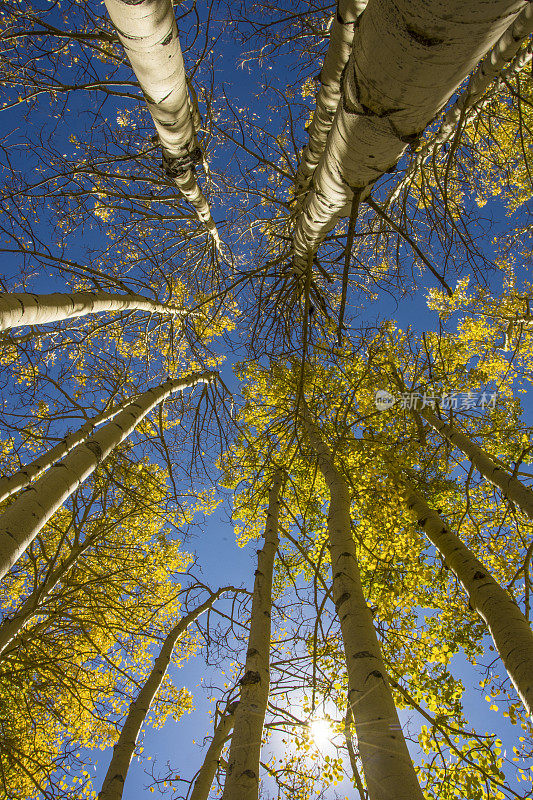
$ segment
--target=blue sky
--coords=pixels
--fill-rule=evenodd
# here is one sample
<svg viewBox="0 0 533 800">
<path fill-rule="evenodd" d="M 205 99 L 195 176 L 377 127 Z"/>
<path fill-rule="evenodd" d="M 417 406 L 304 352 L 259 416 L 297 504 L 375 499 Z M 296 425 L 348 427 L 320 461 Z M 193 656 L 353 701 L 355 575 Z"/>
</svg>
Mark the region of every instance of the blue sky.
<svg viewBox="0 0 533 800">
<path fill-rule="evenodd" d="M 155 755 L 162 768 L 168 759 L 178 773 L 191 778 L 202 760 L 201 742 L 210 731 L 209 709 L 213 707 L 209 700 L 210 691 L 202 687 L 221 680 L 219 667 L 206 667 L 199 655 L 180 670 L 173 670 L 177 683 L 192 687 L 195 710 L 177 723 L 169 722 L 161 731 L 148 731 L 145 738 L 145 754 Z M 198 556 L 204 578 L 214 589 L 223 583 L 251 587 L 255 565 L 255 546 L 249 545 L 243 550 L 235 545 L 231 517 L 231 501 L 227 499 L 218 511 L 203 522 L 186 545 Z M 256 69 L 240 68 L 241 45 L 228 33 L 215 45 L 221 50 L 214 64 L 214 78 L 219 94 L 223 85 L 235 105 L 269 124 L 272 116 L 266 105 L 262 89 Z M 395 301 L 389 293 L 382 292 L 365 311 L 367 319 L 373 321 L 393 317 L 403 327 L 411 326 L 418 332 L 434 329 L 437 322 L 436 314 L 427 309 L 420 290 L 416 295 Z M 70 147 L 69 139 L 73 134 L 81 137 L 91 123 L 90 108 L 95 107 L 96 99 L 82 92 L 71 94 L 66 107 L 54 125 L 54 145 Z M 510 724 L 497 712 L 490 710 L 482 692 L 472 688 L 464 696 L 472 724 L 480 730 L 497 733 L 510 751 L 514 740 Z M 0 115 L 0 131 L 10 143 L 35 136 L 40 125 L 47 120 L 51 110 L 46 100 L 42 100 L 28 123 L 21 114 L 22 106 Z M 92 251 L 102 248 L 105 243 L 97 227 L 93 233 L 87 226 L 85 238 L 70 239 L 68 258 L 90 263 Z M 136 800 L 146 794 L 143 787 L 148 783 L 143 766 L 134 761 L 129 773 L 124 796 L 126 800 Z M 264 66 L 273 84 L 283 87 L 289 75 L 294 76 L 294 65 L 289 46 L 279 57 L 274 74 L 269 63 Z M 54 271 L 34 275 L 32 286 L 37 292 L 61 289 L 61 280 Z M 35 162 L 30 150 L 25 147 L 14 151 L 15 167 L 35 178 Z M 477 684 L 477 675 L 463 657 L 454 658 L 455 673 L 468 685 Z M 228 361 L 222 372 L 226 383 L 234 390 L 238 385 L 231 368 L 241 344 L 235 337 L 233 343 L 235 352 L 228 353 Z M 130 101 L 114 97 L 105 106 L 111 124 Z M 57 235 L 51 226 L 51 220 L 43 217 L 38 227 L 39 235 L 51 244 Z M 4 255 L 4 275 L 10 278 L 17 274 L 21 257 Z M 494 233 L 506 224 L 501 206 L 494 204 L 492 226 Z M 226 171 L 229 160 L 224 150 L 219 149 L 214 158 L 214 166 Z M 214 218 L 225 218 L 225 208 L 218 199 L 214 205 Z M 110 754 L 99 754 L 97 775 L 101 775 Z M 436 281 L 425 273 L 420 283 L 432 287 Z M 197 76 L 200 82 L 204 74 L 200 71 Z"/>
</svg>

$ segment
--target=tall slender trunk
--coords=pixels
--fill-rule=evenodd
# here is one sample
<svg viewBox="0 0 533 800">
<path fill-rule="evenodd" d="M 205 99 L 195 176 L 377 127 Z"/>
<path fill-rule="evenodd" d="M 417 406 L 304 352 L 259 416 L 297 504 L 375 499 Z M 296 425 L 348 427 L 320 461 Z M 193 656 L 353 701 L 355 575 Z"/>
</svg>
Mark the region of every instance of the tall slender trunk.
<svg viewBox="0 0 533 800">
<path fill-rule="evenodd" d="M 76 431 L 67 434 L 64 439 L 50 449 L 40 455 L 32 462 L 11 475 L 0 478 L 0 502 L 24 488 L 54 464 L 70 452 L 73 448 L 87 440 L 95 428 L 111 419 L 131 404 L 133 398 L 129 398 L 116 406 L 103 412 L 88 420 Z"/>
<path fill-rule="evenodd" d="M 114 747 L 112 758 L 103 782 L 102 788 L 98 796 L 99 800 L 121 800 L 128 769 L 134 752 L 137 739 L 150 707 L 160 687 L 171 660 L 175 645 L 190 625 L 214 603 L 229 588 L 225 587 L 212 594 L 210 598 L 180 620 L 167 636 L 158 655 L 155 660 L 153 668 L 135 700 L 131 703 L 118 740 Z"/>
<path fill-rule="evenodd" d="M 333 587 L 333 597 L 340 622 L 348 676 L 348 698 L 354 721 L 369 800 L 424 800 L 399 721 L 371 614 L 364 597 L 355 547 L 351 529 L 349 487 L 344 477 L 334 465 L 332 453 L 323 440 L 318 426 L 312 421 L 308 407 L 303 406 L 303 423 L 330 493 L 328 527 Z"/>
<path fill-rule="evenodd" d="M 487 624 L 497 650 L 511 679 L 529 714 L 533 714 L 533 633 L 528 622 L 516 603 L 491 575 L 485 566 L 449 528 L 436 511 L 430 508 L 425 500 L 406 479 L 402 479 L 405 502 L 430 540 L 442 555 L 465 589 L 472 607 Z"/>
<path fill-rule="evenodd" d="M 309 142 L 303 149 L 295 180 L 296 185 L 295 192 L 296 197 L 307 191 L 315 169 L 325 148 L 326 142 L 340 98 L 340 82 L 342 73 L 351 53 L 354 31 L 358 19 L 366 7 L 367 0 L 339 0 L 331 28 L 328 47 L 320 74 L 320 87 L 316 99 L 316 107 L 308 130 Z"/>
<path fill-rule="evenodd" d="M 77 446 L 60 462 L 51 467 L 44 475 L 17 498 L 0 517 L 0 578 L 4 576 L 37 535 L 52 515 L 67 499 L 72 493 L 117 446 L 127 437 L 150 411 L 169 395 L 184 388 L 212 381 L 216 373 L 206 372 L 193 374 L 179 379 L 170 379 L 160 386 L 146 391 L 128 405 L 109 423 L 101 428 L 87 440 Z"/>
<path fill-rule="evenodd" d="M 235 714 L 234 727 L 228 760 L 228 765 L 222 800 L 257 800 L 259 791 L 259 769 L 262 733 L 269 694 L 270 673 L 269 669 L 271 628 L 272 585 L 274 562 L 278 546 L 279 498 L 283 476 L 277 470 L 270 489 L 263 549 L 258 553 L 258 566 L 255 577 L 249 637 L 244 676 L 240 682 L 240 698 Z"/>
<path fill-rule="evenodd" d="M 194 169 L 202 157 L 196 136 L 193 108 L 187 86 L 184 63 L 180 45 L 173 7 L 171 0 L 141 0 L 133 3 L 128 0 L 105 0 L 108 12 L 140 85 L 153 120 L 162 146 L 166 170 L 184 196 L 193 206 L 198 216 L 208 229 L 217 245 L 220 239 L 207 202 L 198 185 Z"/>
<path fill-rule="evenodd" d="M 97 531 L 80 544 L 74 546 L 66 558 L 46 576 L 43 582 L 32 591 L 13 616 L 5 619 L 0 624 L 0 663 L 5 652 L 10 644 L 20 633 L 52 591 L 76 563 L 82 554 L 91 546 L 101 533 L 101 531 Z"/>
<path fill-rule="evenodd" d="M 422 408 L 417 412 L 438 432 L 454 446 L 463 452 L 479 472 L 493 484 L 501 489 L 503 495 L 517 505 L 529 518 L 533 520 L 533 491 L 527 488 L 523 483 L 500 466 L 498 466 L 488 454 L 454 426 L 439 419 L 430 408 Z"/>
<path fill-rule="evenodd" d="M 313 185 L 295 225 L 294 238 L 294 268 L 298 273 L 307 271 L 310 256 L 316 252 L 320 243 L 352 200 L 354 193 L 362 196 L 384 173 L 392 171 L 409 144 L 415 142 L 445 104 L 461 82 L 512 22 L 514 17 L 525 5 L 522 0 L 496 0 L 480 3 L 466 0 L 373 0 L 367 6 L 355 30 L 351 56 L 345 71 L 341 89 L 341 98 L 323 155 L 314 174 Z"/>
<path fill-rule="evenodd" d="M 470 78 L 466 87 L 453 105 L 448 109 L 438 130 L 417 152 L 401 180 L 387 199 L 387 204 L 394 202 L 399 196 L 403 188 L 409 185 L 422 165 L 453 137 L 460 121 L 465 125 L 484 108 L 494 95 L 499 85 L 498 77 L 503 73 L 507 79 L 521 71 L 530 62 L 532 55 L 531 47 L 519 54 L 508 68 L 503 72 L 523 44 L 533 31 L 533 7 L 529 3 L 485 57 Z"/>
<path fill-rule="evenodd" d="M 219 764 L 222 751 L 225 744 L 234 725 L 235 711 L 238 704 L 235 702 L 228 706 L 215 729 L 211 742 L 208 748 L 202 765 L 196 777 L 190 798 L 190 800 L 208 800 L 209 793 Z"/>
<path fill-rule="evenodd" d="M 81 291 L 72 293 L 56 293 L 43 295 L 27 293 L 0 293 L 0 331 L 27 325 L 38 325 L 95 314 L 133 310 L 145 311 L 150 313 L 185 316 L 186 312 L 181 309 L 176 309 L 137 294 L 121 295 L 100 291 L 94 292 Z"/>
</svg>

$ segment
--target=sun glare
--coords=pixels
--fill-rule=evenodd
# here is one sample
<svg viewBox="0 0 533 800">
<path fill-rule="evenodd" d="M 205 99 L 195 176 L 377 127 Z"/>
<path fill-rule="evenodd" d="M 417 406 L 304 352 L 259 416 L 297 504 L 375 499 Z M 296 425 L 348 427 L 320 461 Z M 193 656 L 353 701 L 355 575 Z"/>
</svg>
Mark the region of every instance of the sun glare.
<svg viewBox="0 0 533 800">
<path fill-rule="evenodd" d="M 327 719 L 314 719 L 310 725 L 310 731 L 312 739 L 317 748 L 322 748 L 328 745 L 332 740 L 334 733 L 330 723 Z"/>
</svg>

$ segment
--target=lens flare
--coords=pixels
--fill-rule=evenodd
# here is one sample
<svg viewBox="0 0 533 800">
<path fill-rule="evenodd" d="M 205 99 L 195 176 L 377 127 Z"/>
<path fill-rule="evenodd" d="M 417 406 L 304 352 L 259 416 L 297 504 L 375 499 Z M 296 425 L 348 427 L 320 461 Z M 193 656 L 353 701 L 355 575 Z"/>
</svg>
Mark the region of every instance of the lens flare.
<svg viewBox="0 0 533 800">
<path fill-rule="evenodd" d="M 310 732 L 312 740 L 317 748 L 322 748 L 328 745 L 332 740 L 334 733 L 330 722 L 326 719 L 314 719 L 310 725 Z"/>
</svg>

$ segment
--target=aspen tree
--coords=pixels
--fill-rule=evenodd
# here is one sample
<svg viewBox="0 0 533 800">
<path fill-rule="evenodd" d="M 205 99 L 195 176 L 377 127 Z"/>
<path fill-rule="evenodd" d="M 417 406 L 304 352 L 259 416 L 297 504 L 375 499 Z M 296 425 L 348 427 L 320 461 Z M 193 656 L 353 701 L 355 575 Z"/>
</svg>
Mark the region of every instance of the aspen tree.
<svg viewBox="0 0 533 800">
<path fill-rule="evenodd" d="M 128 465 L 125 459 L 116 459 L 107 467 L 113 471 L 111 482 L 101 473 L 93 479 L 101 488 L 109 484 L 110 492 L 97 492 L 94 517 L 86 520 L 82 492 L 69 506 L 80 511 L 81 517 L 69 508 L 61 508 L 2 587 L 2 607 L 17 607 L 17 598 L 33 583 L 42 582 L 48 569 L 70 550 L 69 543 L 100 529 L 92 544 L 62 578 L 58 586 L 40 602 L 33 617 L 5 651 L 0 680 L 0 706 L 8 709 L 0 737 L 3 770 L 2 779 L 8 796 L 34 798 L 32 790 L 16 792 L 23 769 L 40 784 L 42 794 L 81 796 L 64 771 L 67 764 L 80 775 L 91 760 L 90 750 L 112 746 L 117 739 L 116 722 L 124 714 L 151 667 L 153 643 L 162 640 L 184 613 L 180 611 L 181 587 L 175 577 L 186 573 L 191 561 L 178 542 L 165 535 L 169 516 L 163 505 L 166 497 L 162 471 L 154 465 Z M 170 712 L 176 718 L 189 708 L 192 698 L 186 689 L 176 690 L 167 674 L 153 715 L 161 722 Z M 179 653 L 180 662 L 194 654 L 196 645 L 187 638 Z M 115 482 L 127 482 L 127 491 L 117 488 Z M 85 750 L 72 760 L 81 746 Z M 181 514 L 174 518 L 179 526 Z M 16 746 L 9 747 L 12 736 Z"/>
<path fill-rule="evenodd" d="M 155 314 L 174 316 L 185 316 L 186 311 L 168 306 L 137 294 L 119 295 L 102 291 L 91 292 L 82 291 L 71 293 L 56 293 L 43 295 L 27 293 L 0 294 L 0 332 L 16 327 L 40 325 L 95 314 L 137 310 Z"/>
<path fill-rule="evenodd" d="M 316 106 L 308 130 L 309 142 L 303 149 L 295 180 L 296 185 L 295 192 L 296 198 L 307 191 L 310 181 L 324 149 L 326 142 L 340 98 L 340 82 L 342 73 L 351 53 L 354 31 L 358 19 L 366 7 L 367 0 L 339 0 L 331 28 L 328 47 L 320 74 L 320 86 L 316 99 Z"/>
<path fill-rule="evenodd" d="M 39 606 L 65 577 L 83 554 L 104 531 L 98 529 L 82 542 L 75 545 L 65 559 L 47 575 L 43 583 L 36 587 L 13 616 L 5 619 L 0 624 L 0 663 L 8 646 L 20 633 L 28 622 L 35 614 Z"/>
<path fill-rule="evenodd" d="M 330 493 L 328 528 L 334 602 L 340 622 L 348 676 L 348 701 L 353 715 L 364 774 L 370 800 L 424 800 L 399 721 L 371 614 L 364 597 L 351 527 L 350 510 L 350 494 L 347 481 L 334 465 L 332 453 L 323 440 L 319 429 L 312 419 L 308 407 L 303 403 L 302 417 L 305 429 Z"/>
<path fill-rule="evenodd" d="M 244 675 L 240 682 L 240 697 L 235 716 L 224 789 L 222 800 L 257 800 L 259 792 L 259 770 L 262 734 L 269 693 L 270 675 L 270 656 L 272 587 L 274 563 L 279 540 L 278 535 L 280 494 L 283 474 L 278 470 L 274 475 L 269 495 L 263 550 L 258 552 L 258 566 L 255 577 L 249 636 Z"/>
<path fill-rule="evenodd" d="M 203 603 L 180 620 L 169 633 L 166 637 L 152 669 L 147 679 L 136 698 L 132 701 L 118 740 L 114 748 L 112 758 L 103 782 L 102 788 L 98 796 L 99 800 L 119 800 L 122 796 L 127 773 L 139 734 L 150 707 L 160 687 L 170 663 L 176 644 L 195 620 L 211 607 L 216 600 L 225 592 L 229 591 L 232 587 L 223 587 L 213 594 Z"/>
<path fill-rule="evenodd" d="M 185 388 L 212 381 L 217 373 L 203 372 L 176 379 L 168 379 L 165 383 L 142 394 L 122 410 L 113 421 L 103 427 L 89 439 L 78 445 L 60 462 L 49 469 L 47 473 L 15 500 L 0 518 L 0 577 L 4 576 L 32 541 L 51 516 L 108 455 L 127 437 L 152 409 L 168 396 Z"/>
<path fill-rule="evenodd" d="M 404 501 L 418 523 L 423 529 L 430 540 L 442 555 L 465 589 L 472 607 L 486 622 L 498 652 L 513 683 L 529 714 L 533 715 L 533 633 L 528 622 L 516 603 L 490 574 L 486 567 L 452 531 L 435 510 L 431 508 L 408 480 L 402 477 Z"/>
<path fill-rule="evenodd" d="M 209 793 L 217 770 L 219 766 L 221 754 L 224 746 L 230 734 L 234 724 L 235 712 L 239 701 L 228 704 L 214 731 L 213 736 L 208 748 L 203 762 L 196 776 L 193 788 L 190 796 L 190 800 L 208 800 Z"/>
<path fill-rule="evenodd" d="M 509 473 L 495 462 L 484 450 L 473 442 L 453 425 L 443 421 L 428 407 L 417 410 L 419 414 L 438 432 L 454 446 L 463 452 L 478 471 L 488 480 L 500 489 L 505 497 L 517 505 L 529 518 L 533 520 L 533 492 L 529 489 L 517 478 Z"/>
<path fill-rule="evenodd" d="M 32 462 L 11 475 L 0 477 L 0 502 L 24 488 L 54 464 L 66 455 L 75 447 L 87 440 L 96 427 L 110 420 L 127 407 L 131 403 L 133 398 L 128 398 L 121 403 L 88 420 L 77 431 L 67 434 L 61 442 L 40 455 Z"/>
<path fill-rule="evenodd" d="M 133 4 L 123 0 L 106 0 L 106 7 L 140 85 L 153 120 L 162 146 L 165 168 L 182 194 L 193 206 L 201 222 L 205 225 L 215 242 L 219 244 L 219 236 L 207 202 L 198 185 L 194 168 L 202 156 L 196 136 L 199 125 L 188 91 L 184 65 L 173 7 L 171 0 L 142 0 Z"/>
<path fill-rule="evenodd" d="M 439 128 L 417 152 L 404 175 L 388 198 L 387 203 L 395 202 L 401 192 L 413 179 L 420 167 L 453 137 L 459 123 L 469 122 L 482 111 L 498 89 L 500 74 L 508 81 L 510 77 L 522 71 L 532 59 L 531 44 L 512 60 L 519 49 L 533 31 L 533 8 L 528 4 L 492 48 L 469 78 L 467 85 L 456 101 L 446 112 Z"/>
<path fill-rule="evenodd" d="M 445 3 L 440 0 L 376 0 L 368 4 L 355 31 L 350 59 L 347 65 L 341 90 L 341 98 L 322 158 L 314 174 L 313 186 L 295 223 L 294 238 L 294 268 L 303 274 L 323 239 L 355 196 L 362 198 L 381 175 L 393 171 L 408 145 L 414 143 L 444 105 L 462 81 L 508 27 L 525 5 L 519 0 L 503 0 L 480 4 L 461 0 Z"/>
</svg>

